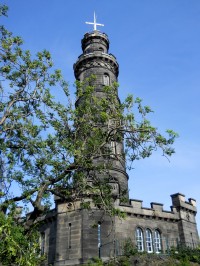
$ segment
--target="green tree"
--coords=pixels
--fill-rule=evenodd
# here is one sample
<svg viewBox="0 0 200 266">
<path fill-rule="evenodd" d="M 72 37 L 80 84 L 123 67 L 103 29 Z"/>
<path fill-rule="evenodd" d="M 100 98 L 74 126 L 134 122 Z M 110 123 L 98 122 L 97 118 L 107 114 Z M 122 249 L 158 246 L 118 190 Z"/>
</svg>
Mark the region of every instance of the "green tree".
<svg viewBox="0 0 200 266">
<path fill-rule="evenodd" d="M 90 207 L 88 202 L 84 201 L 84 194 L 90 194 L 94 204 L 111 214 L 118 214 L 118 210 L 115 210 L 112 204 L 112 197 L 111 188 L 108 183 L 108 171 L 112 165 L 111 155 L 118 160 L 126 159 L 127 167 L 131 167 L 132 163 L 136 160 L 150 156 L 154 150 L 161 149 L 163 155 L 170 156 L 174 153 L 172 146 L 177 135 L 172 130 L 168 130 L 166 136 L 161 135 L 146 117 L 152 110 L 147 106 L 142 106 L 141 99 L 128 96 L 123 103 L 117 101 L 116 92 L 117 84 L 105 87 L 104 92 L 105 97 L 99 98 L 94 94 L 93 76 L 83 82 L 76 82 L 77 89 L 76 96 L 81 99 L 78 105 L 74 107 L 70 98 L 67 82 L 62 78 L 61 70 L 55 70 L 50 53 L 46 50 L 37 53 L 35 57 L 31 55 L 30 51 L 23 49 L 23 42 L 21 38 L 12 34 L 2 25 L 0 31 L 0 99 L 0 151 L 1 155 L 0 162 L 0 209 L 6 219 L 13 219 L 16 225 L 23 224 L 24 232 L 28 233 L 33 229 L 44 213 L 48 211 L 51 206 L 51 196 L 57 196 L 63 199 L 81 200 L 83 207 Z M 19 204 L 23 206 L 32 205 L 31 214 L 24 220 L 11 216 L 13 207 Z M 108 144 L 114 139 L 123 140 L 125 147 L 125 155 L 113 155 Z M 66 97 L 64 105 L 57 101 L 51 93 L 62 89 Z M 0 14 L 6 16 L 8 7 L 0 5 Z M 104 165 L 94 163 L 98 158 L 104 156 Z M 133 110 L 137 106 L 138 113 L 136 121 Z M 1 234 L 1 243 L 6 245 L 6 239 Z M 88 176 L 92 177 L 93 182 L 88 182 Z M 16 251 L 13 256 L 18 257 Z"/>
</svg>

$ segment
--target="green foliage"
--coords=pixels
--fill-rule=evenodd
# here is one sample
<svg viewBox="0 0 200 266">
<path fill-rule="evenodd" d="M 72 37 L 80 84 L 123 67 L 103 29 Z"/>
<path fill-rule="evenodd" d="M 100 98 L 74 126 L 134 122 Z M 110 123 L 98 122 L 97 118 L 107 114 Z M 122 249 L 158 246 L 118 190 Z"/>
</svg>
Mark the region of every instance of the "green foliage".
<svg viewBox="0 0 200 266">
<path fill-rule="evenodd" d="M 125 266 L 130 266 L 131 265 L 130 262 L 129 257 L 121 257 L 120 259 L 119 257 L 118 264 L 118 265 Z M 114 263 L 113 266 L 115 265 Z"/>
<path fill-rule="evenodd" d="M 7 16 L 8 7 L 6 5 L 2 5 L 1 3 L 0 8 L 0 16 Z"/>
<path fill-rule="evenodd" d="M 125 242 L 123 248 L 123 252 L 124 256 L 128 257 L 133 256 L 139 253 L 138 252 L 138 251 L 135 245 L 131 239 L 129 237 Z"/>
<path fill-rule="evenodd" d="M 131 266 L 130 259 L 129 257 L 123 256 L 122 257 L 118 257 L 114 259 L 109 259 L 111 260 L 107 261 L 102 265 L 107 266 Z"/>
<path fill-rule="evenodd" d="M 44 257 L 40 256 L 39 236 L 35 230 L 31 230 L 27 235 L 23 226 L 16 223 L 13 218 L 12 214 L 6 216 L 2 213 L 0 213 L 0 262 L 4 265 L 11 266 L 9 265 L 30 266 L 38 266 L 44 259 Z"/>
<path fill-rule="evenodd" d="M 84 266 L 103 266 L 104 264 L 100 258 L 96 257 L 92 258 L 87 262 L 88 263 Z"/>
<path fill-rule="evenodd" d="M 189 262 L 199 263 L 200 265 L 200 247 L 194 248 L 193 248 L 186 246 L 181 245 L 176 248 L 172 248 L 170 251 L 170 256 L 181 261 L 182 265 L 186 265 L 184 266 L 190 265 Z"/>
<path fill-rule="evenodd" d="M 162 265 L 169 266 L 174 265 L 185 266 L 196 265 L 200 265 L 200 247 L 195 248 L 191 248 L 186 246 L 180 246 L 176 248 L 171 248 L 169 255 L 163 255 L 161 256 L 157 254 L 144 252 L 142 253 L 137 251 L 131 239 L 127 239 L 125 242 L 123 255 L 115 258 L 111 258 L 104 262 L 98 258 L 94 258 L 90 259 L 86 265 L 102 266 L 118 266 L 116 265 L 123 266 L 140 265 Z"/>
</svg>

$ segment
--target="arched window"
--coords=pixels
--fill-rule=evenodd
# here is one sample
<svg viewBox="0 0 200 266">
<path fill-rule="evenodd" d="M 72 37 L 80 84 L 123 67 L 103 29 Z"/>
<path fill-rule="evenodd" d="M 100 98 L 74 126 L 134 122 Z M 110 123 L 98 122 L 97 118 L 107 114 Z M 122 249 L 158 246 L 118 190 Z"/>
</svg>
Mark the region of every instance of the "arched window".
<svg viewBox="0 0 200 266">
<path fill-rule="evenodd" d="M 103 79 L 103 83 L 105 86 L 109 86 L 110 84 L 110 78 L 108 74 L 106 73 L 104 73 Z"/>
<path fill-rule="evenodd" d="M 45 234 L 43 231 L 40 236 L 40 243 L 41 255 L 44 255 L 45 251 Z"/>
<path fill-rule="evenodd" d="M 116 153 L 117 155 L 117 151 L 116 142 L 115 141 L 111 141 L 111 152 L 110 150 L 111 154 L 111 157 L 115 157 Z"/>
<path fill-rule="evenodd" d="M 136 231 L 136 240 L 138 252 L 139 251 L 141 252 L 144 251 L 143 235 L 143 232 L 141 228 L 137 228 Z"/>
<path fill-rule="evenodd" d="M 152 253 L 153 251 L 152 235 L 151 231 L 148 229 L 146 229 L 146 249 L 148 253 Z"/>
<path fill-rule="evenodd" d="M 68 232 L 68 248 L 71 249 L 71 223 L 69 223 Z"/>
<path fill-rule="evenodd" d="M 90 45 L 86 47 L 85 52 L 87 54 L 91 52 L 91 46 Z"/>
<path fill-rule="evenodd" d="M 105 52 L 104 51 L 103 47 L 99 47 L 99 51 Z"/>
<path fill-rule="evenodd" d="M 155 230 L 154 239 L 155 254 L 156 253 L 160 253 L 161 251 L 161 235 L 159 231 L 157 230 Z"/>
<path fill-rule="evenodd" d="M 98 222 L 98 247 L 100 250 L 101 246 L 101 222 Z"/>
</svg>

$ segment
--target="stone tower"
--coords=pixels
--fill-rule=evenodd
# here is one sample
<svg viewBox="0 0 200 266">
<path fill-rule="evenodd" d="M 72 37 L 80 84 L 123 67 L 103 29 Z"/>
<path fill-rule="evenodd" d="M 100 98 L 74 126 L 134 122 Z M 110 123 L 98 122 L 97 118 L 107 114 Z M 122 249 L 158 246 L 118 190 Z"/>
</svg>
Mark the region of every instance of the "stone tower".
<svg viewBox="0 0 200 266">
<path fill-rule="evenodd" d="M 117 82 L 119 70 L 119 66 L 115 57 L 111 54 L 109 54 L 109 40 L 107 35 L 96 30 L 93 31 L 93 32 L 85 34 L 82 40 L 82 49 L 83 53 L 79 56 L 77 61 L 74 65 L 74 70 L 75 78 L 80 81 L 83 81 L 88 78 L 92 75 L 96 75 L 92 85 L 94 86 L 95 96 L 101 98 L 105 97 L 104 86 L 113 86 L 111 85 Z M 112 168 L 109 172 L 112 178 L 111 182 L 119 185 L 119 189 L 117 193 L 121 194 L 125 194 L 126 198 L 128 198 L 128 176 L 125 169 L 125 163 L 124 159 L 119 160 L 113 156 L 112 161 Z M 114 154 L 118 154 L 120 158 L 124 158 L 123 137 L 121 141 L 112 140 L 110 143 L 110 148 Z M 120 101 L 118 97 L 118 91 L 116 91 L 116 97 L 117 101 Z M 80 104 L 79 103 L 80 99 L 77 99 L 76 105 Z M 105 160 L 105 157 L 98 160 Z"/>
<path fill-rule="evenodd" d="M 78 200 L 72 203 L 66 202 L 57 197 L 55 200 L 56 205 L 55 212 L 49 215 L 46 223 L 41 231 L 46 231 L 45 235 L 49 234 L 47 240 L 48 260 L 55 266 L 74 265 L 78 265 L 86 261 L 90 258 L 99 256 L 104 257 L 114 256 L 115 222 L 115 218 L 104 214 L 104 211 L 93 206 L 91 210 L 82 209 Z M 83 81 L 92 75 L 96 75 L 93 83 L 95 96 L 101 98 L 105 96 L 104 86 L 110 86 L 117 81 L 119 71 L 119 67 L 115 57 L 108 53 L 109 47 L 109 40 L 107 35 L 96 30 L 85 34 L 82 40 L 82 47 L 83 53 L 79 56 L 77 61 L 74 65 L 74 72 L 76 80 Z M 125 192 L 125 196 L 128 202 L 128 176 L 125 169 L 125 160 L 118 161 L 114 156 L 112 159 L 112 165 L 109 169 L 109 175 L 110 179 L 109 184 L 113 187 L 112 192 L 115 199 L 120 202 L 120 195 Z M 109 144 L 114 153 L 120 154 L 122 159 L 124 154 L 123 141 L 123 137 L 122 140 L 112 140 Z M 84 97 L 76 100 L 76 108 L 80 104 L 84 102 Z M 100 156 L 94 163 L 97 164 L 106 159 Z M 118 102 L 120 101 L 118 97 L 118 92 L 116 87 L 115 95 Z"/>
<path fill-rule="evenodd" d="M 109 170 L 111 178 L 110 184 L 113 185 L 113 203 L 116 208 L 126 214 L 126 219 L 121 219 L 117 216 L 112 216 L 107 215 L 101 210 L 94 206 L 89 210 L 82 208 L 79 199 L 72 203 L 56 198 L 55 201 L 55 208 L 44 216 L 42 225 L 40 229 L 41 235 L 41 248 L 47 257 L 47 261 L 45 265 L 61 266 L 74 265 L 80 265 L 86 262 L 90 258 L 99 256 L 104 259 L 115 256 L 122 255 L 124 243 L 127 239 L 131 239 L 139 251 L 145 251 L 148 253 L 164 253 L 168 252 L 170 248 L 182 244 L 195 248 L 199 243 L 196 221 L 196 201 L 192 199 L 185 200 L 185 196 L 181 193 L 171 194 L 172 200 L 171 211 L 164 211 L 162 203 L 152 202 L 150 208 L 143 207 L 142 200 L 134 199 L 127 200 L 126 204 L 121 202 L 120 195 L 125 190 L 128 199 L 128 176 L 125 169 L 125 161 L 121 162 L 113 157 L 112 160 L 112 166 Z M 74 72 L 77 80 L 82 81 L 94 74 L 97 77 L 93 82 L 95 96 L 100 98 L 105 96 L 104 86 L 111 85 L 117 81 L 119 69 L 118 63 L 113 55 L 108 53 L 109 47 L 109 41 L 107 35 L 96 30 L 85 34 L 82 40 L 82 47 L 83 53 L 79 56 L 77 61 L 74 65 Z M 111 149 L 118 154 L 124 155 L 123 140 L 117 141 L 115 139 L 109 144 Z M 76 102 L 76 106 L 85 101 L 84 98 L 78 98 Z M 98 160 L 93 163 L 98 163 L 104 158 L 100 156 Z M 118 93 L 116 90 L 116 100 L 119 101 L 118 97 Z"/>
</svg>

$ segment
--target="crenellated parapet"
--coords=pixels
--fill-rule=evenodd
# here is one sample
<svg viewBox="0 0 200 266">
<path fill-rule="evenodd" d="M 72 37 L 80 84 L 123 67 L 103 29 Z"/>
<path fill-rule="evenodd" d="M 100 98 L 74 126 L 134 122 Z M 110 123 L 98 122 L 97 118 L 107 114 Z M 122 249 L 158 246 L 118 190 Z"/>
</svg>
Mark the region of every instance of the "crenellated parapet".
<svg viewBox="0 0 200 266">
<path fill-rule="evenodd" d="M 146 207 L 143 207 L 143 202 L 142 200 L 134 199 L 130 199 L 129 204 L 125 204 L 125 205 L 119 203 L 119 202 L 120 201 L 116 202 L 116 207 L 118 203 L 119 204 L 119 208 L 130 216 L 132 216 L 144 218 L 161 220 L 168 221 L 172 221 L 172 222 L 180 220 L 180 218 L 183 218 L 183 211 L 184 209 L 185 216 L 184 218 L 195 222 L 195 216 L 197 211 L 196 207 L 196 203 L 195 199 L 189 198 L 188 201 L 185 201 L 185 197 L 183 194 L 178 193 L 171 195 L 172 199 L 172 201 L 171 211 L 163 210 L 163 205 L 162 203 L 152 202 L 150 204 L 150 208 Z"/>
<path fill-rule="evenodd" d="M 185 195 L 180 193 L 176 193 L 176 194 L 171 195 L 173 206 L 174 207 L 178 210 L 183 210 L 188 211 L 192 213 L 196 214 L 197 210 L 196 207 L 196 200 L 192 198 L 189 198 L 187 202 L 185 199 Z"/>
<path fill-rule="evenodd" d="M 86 33 L 84 36 L 84 37 L 81 42 L 82 44 L 82 49 L 83 51 L 87 51 L 89 48 L 91 52 L 92 48 L 94 50 L 99 50 L 99 47 L 101 47 L 107 52 L 109 48 L 109 39 L 107 34 L 99 31 L 91 31 L 93 32 Z"/>
</svg>

